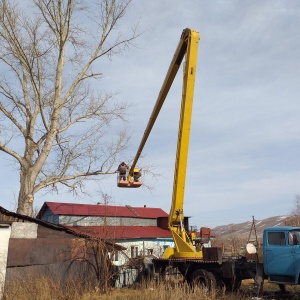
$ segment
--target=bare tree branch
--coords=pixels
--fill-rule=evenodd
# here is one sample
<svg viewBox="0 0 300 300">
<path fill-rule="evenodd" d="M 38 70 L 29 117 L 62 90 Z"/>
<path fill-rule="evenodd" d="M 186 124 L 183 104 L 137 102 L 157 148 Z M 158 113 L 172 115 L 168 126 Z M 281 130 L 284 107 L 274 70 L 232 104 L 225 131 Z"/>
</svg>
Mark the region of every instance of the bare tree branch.
<svg viewBox="0 0 300 300">
<path fill-rule="evenodd" d="M 99 175 L 111 174 L 121 152 L 125 150 L 129 142 L 128 132 L 118 130 L 126 120 L 126 112 L 131 104 L 117 102 L 116 93 L 109 91 L 104 92 L 99 83 L 103 73 L 95 63 L 104 56 L 109 58 L 126 50 L 139 35 L 135 27 L 132 32 L 125 35 L 121 30 L 121 22 L 131 1 L 127 0 L 100 0 L 86 3 L 73 0 L 32 0 L 33 10 L 23 9 L 11 0 L 0 0 L 0 67 L 3 71 L 0 77 L 0 150 L 14 158 L 20 164 L 20 189 L 18 201 L 18 212 L 31 215 L 34 193 L 44 188 L 55 188 L 60 183 L 72 191 L 83 189 L 85 180 L 94 179 Z M 10 122 L 13 126 L 14 130 L 7 126 Z M 97 86 L 93 83 L 92 79 L 97 81 Z"/>
<path fill-rule="evenodd" d="M 12 150 L 7 147 L 0 141 L 0 151 L 2 151 L 8 154 L 14 158 L 17 159 L 20 164 L 24 163 L 22 158 L 19 154 Z"/>
</svg>

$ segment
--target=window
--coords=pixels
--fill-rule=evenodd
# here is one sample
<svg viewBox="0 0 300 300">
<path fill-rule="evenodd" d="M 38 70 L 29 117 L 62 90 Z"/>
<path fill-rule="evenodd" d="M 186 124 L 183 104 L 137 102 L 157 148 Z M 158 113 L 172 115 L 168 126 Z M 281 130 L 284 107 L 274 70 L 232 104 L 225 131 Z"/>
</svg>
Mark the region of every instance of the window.
<svg viewBox="0 0 300 300">
<path fill-rule="evenodd" d="M 149 256 L 153 255 L 153 249 L 149 248 L 147 250 L 147 255 Z"/>
<path fill-rule="evenodd" d="M 131 246 L 131 258 L 134 258 L 139 256 L 138 247 L 136 246 Z"/>
<path fill-rule="evenodd" d="M 271 245 L 285 245 L 285 233 L 283 232 L 269 232 L 268 235 L 268 244 Z"/>
<path fill-rule="evenodd" d="M 113 261 L 118 261 L 119 260 L 118 258 L 119 254 L 118 256 L 118 252 L 116 249 L 113 256 Z"/>
<path fill-rule="evenodd" d="M 300 231 L 294 230 L 292 231 L 290 231 L 288 235 L 288 239 L 289 245 L 300 245 Z"/>
</svg>

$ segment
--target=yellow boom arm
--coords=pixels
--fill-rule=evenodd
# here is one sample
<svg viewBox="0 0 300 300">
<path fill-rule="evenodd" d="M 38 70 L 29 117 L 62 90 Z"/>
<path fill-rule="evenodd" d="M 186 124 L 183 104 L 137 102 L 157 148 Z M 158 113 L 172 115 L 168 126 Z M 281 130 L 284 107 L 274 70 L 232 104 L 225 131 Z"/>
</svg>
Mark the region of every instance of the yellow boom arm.
<svg viewBox="0 0 300 300">
<path fill-rule="evenodd" d="M 169 216 L 169 228 L 172 233 L 175 244 L 175 249 L 169 247 L 164 254 L 164 258 L 175 257 L 189 257 L 202 258 L 202 252 L 197 252 L 183 226 L 184 218 L 183 208 L 187 161 L 190 132 L 190 128 L 192 113 L 192 109 L 196 71 L 197 57 L 199 38 L 199 32 L 186 28 L 183 32 L 164 81 L 154 108 L 135 157 L 130 170 L 128 174 L 132 174 L 137 161 L 139 158 L 154 124 L 168 93 L 184 57 L 185 61 L 183 78 L 182 97 L 179 126 L 173 187 L 172 204 Z"/>
</svg>

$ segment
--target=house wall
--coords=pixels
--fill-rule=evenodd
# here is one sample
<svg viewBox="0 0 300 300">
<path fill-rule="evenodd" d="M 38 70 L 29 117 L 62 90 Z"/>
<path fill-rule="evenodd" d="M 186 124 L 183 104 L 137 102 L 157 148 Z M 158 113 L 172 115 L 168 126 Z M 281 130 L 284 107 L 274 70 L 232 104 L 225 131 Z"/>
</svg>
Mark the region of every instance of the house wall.
<svg viewBox="0 0 300 300">
<path fill-rule="evenodd" d="M 29 217 L 10 212 L 0 207 L 0 298 L 1 300 L 4 289 L 9 292 L 14 285 L 30 284 L 34 281 L 39 281 L 46 278 L 54 279 L 63 286 L 68 279 L 74 280 L 78 280 L 78 284 L 85 286 L 106 284 L 108 280 L 114 280 L 109 272 L 115 272 L 118 267 L 111 266 L 109 258 L 114 252 L 123 248 L 116 244 L 106 243 L 102 241 L 87 239 L 61 226 L 52 225 L 38 221 Z M 113 281 L 108 283 L 120 286 L 132 283 L 132 279 L 136 277 L 137 270 L 133 269 L 130 277 L 127 269 L 120 277 L 118 283 Z M 58 216 L 54 215 L 49 211 L 45 214 L 47 219 L 58 223 Z M 108 272 L 102 272 L 103 269 Z"/>
<path fill-rule="evenodd" d="M 5 288 L 8 290 L 16 284 L 23 282 L 30 283 L 44 278 L 50 278 L 55 283 L 61 284 L 63 286 L 69 279 L 78 281 L 82 286 L 97 285 L 99 282 L 97 278 L 97 273 L 103 265 L 100 260 L 107 262 L 106 254 L 100 257 L 98 254 L 102 255 L 105 245 L 101 244 L 99 252 L 95 253 L 95 247 L 94 242 L 75 236 L 64 231 L 49 228 L 39 224 L 31 223 L 23 223 L 13 222 L 11 225 L 11 230 L 5 234 L 0 226 L 0 255 L 2 247 L 6 256 L 3 260 L 3 266 L 5 273 Z M 4 246 L 6 241 L 6 249 Z"/>
<path fill-rule="evenodd" d="M 0 299 L 2 298 L 2 294 L 5 281 L 6 272 L 6 268 L 8 252 L 9 236 L 10 238 L 11 227 L 7 225 L 8 226 L 0 226 Z"/>
<path fill-rule="evenodd" d="M 77 281 L 83 286 L 87 286 L 92 283 L 97 285 L 97 280 L 94 267 L 98 265 L 94 261 L 94 257 L 90 255 L 91 251 L 88 251 L 84 240 L 79 238 L 78 239 L 70 238 L 51 238 L 21 239 L 16 238 L 10 239 L 9 248 L 9 254 L 7 263 L 6 280 L 6 284 L 10 286 L 14 282 L 29 282 L 38 278 L 48 277 L 55 281 L 60 282 L 63 286 L 68 280 Z"/>
<path fill-rule="evenodd" d="M 141 241 L 143 240 L 120 241 L 117 243 L 128 249 L 119 251 L 117 255 L 117 260 L 114 259 L 114 257 L 112 258 L 114 266 L 118 266 L 119 272 L 115 282 L 115 287 L 122 287 L 127 286 L 132 284 L 140 278 L 139 274 L 144 273 L 143 268 L 148 269 L 150 273 L 152 257 L 160 257 L 163 253 L 165 247 L 174 247 L 174 242 L 170 239 L 152 239 L 154 240 Z M 143 261 L 143 267 L 139 264 Z M 135 259 L 132 262 L 131 259 Z"/>
<path fill-rule="evenodd" d="M 127 217 L 110 217 L 88 216 L 68 216 L 60 215 L 59 218 L 59 224 L 63 225 L 76 226 L 157 226 L 157 220 L 155 219 L 129 218 Z"/>
<path fill-rule="evenodd" d="M 26 223 L 12 222 L 11 231 L 9 242 L 7 262 L 7 268 L 22 266 L 37 265 L 44 265 L 74 260 L 78 259 L 81 251 L 81 257 L 83 254 L 85 240 L 74 236 L 63 231 L 58 231 L 49 229 L 34 223 Z M 44 232 L 54 232 L 54 235 L 48 234 L 48 236 L 42 237 Z M 43 234 L 38 234 L 38 232 Z"/>
<path fill-rule="evenodd" d="M 134 240 L 123 242 L 125 241 L 120 241 L 117 243 L 127 249 L 119 253 L 117 261 L 114 261 L 114 265 L 122 266 L 127 263 L 129 258 L 132 258 L 150 256 L 161 257 L 166 247 L 174 247 L 174 242 L 170 239 L 155 239 L 151 240 Z"/>
<path fill-rule="evenodd" d="M 43 215 L 41 220 L 56 224 L 72 226 L 157 226 L 157 219 L 148 219 L 124 217 L 119 216 L 114 217 L 90 216 L 79 216 L 61 215 L 57 215 L 53 214 L 51 210 L 47 209 Z"/>
<path fill-rule="evenodd" d="M 41 220 L 56 224 L 59 224 L 59 220 L 58 215 L 53 214 L 53 213 L 48 207 L 47 209 L 43 215 L 41 219 Z"/>
<path fill-rule="evenodd" d="M 100 260 L 95 255 L 93 246 L 86 239 L 77 237 L 64 231 L 52 229 L 36 223 L 23 223 L 13 222 L 11 226 L 11 230 L 5 234 L 0 226 L 0 255 L 2 247 L 6 249 L 3 253 L 8 257 L 2 258 L 3 263 L 5 260 L 5 285 L 8 288 L 17 282 L 19 284 L 40 278 L 49 276 L 54 279 L 63 284 L 69 279 L 78 280 L 83 286 L 92 283 L 97 285 L 95 266 L 103 267 L 101 263 L 95 263 L 95 259 Z M 6 248 L 4 247 L 6 242 Z"/>
<path fill-rule="evenodd" d="M 70 261 L 61 261 L 63 262 L 56 263 L 40 265 L 31 265 L 11 268 L 7 268 L 6 275 L 6 288 L 8 289 L 16 284 L 22 284 L 26 285 L 39 280 L 43 279 L 47 280 L 47 278 L 51 279 L 54 284 L 57 283 L 61 284 L 62 287 L 70 280 L 79 284 L 83 287 L 91 285 L 97 286 L 97 280 L 94 268 L 89 262 L 85 261 L 73 261 L 71 264 Z"/>
</svg>

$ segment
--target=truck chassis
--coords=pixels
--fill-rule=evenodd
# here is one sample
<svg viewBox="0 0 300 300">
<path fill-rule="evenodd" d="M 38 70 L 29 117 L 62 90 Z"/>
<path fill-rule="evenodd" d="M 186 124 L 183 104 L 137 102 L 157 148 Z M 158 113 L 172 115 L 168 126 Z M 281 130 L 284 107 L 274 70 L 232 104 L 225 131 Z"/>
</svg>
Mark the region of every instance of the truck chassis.
<svg viewBox="0 0 300 300">
<path fill-rule="evenodd" d="M 193 286 L 200 284 L 202 284 L 210 288 L 214 286 L 218 288 L 225 287 L 226 290 L 235 291 L 239 289 L 242 280 L 247 279 L 255 279 L 258 261 L 254 260 L 247 260 L 244 256 L 236 257 L 221 257 L 221 248 L 203 248 L 203 259 L 199 260 L 200 259 L 180 258 L 169 259 L 157 258 L 152 260 L 153 266 L 153 273 L 156 278 L 163 278 L 166 274 L 166 270 L 170 268 L 176 268 L 186 281 Z"/>
</svg>

